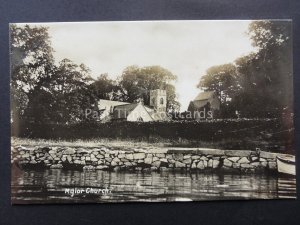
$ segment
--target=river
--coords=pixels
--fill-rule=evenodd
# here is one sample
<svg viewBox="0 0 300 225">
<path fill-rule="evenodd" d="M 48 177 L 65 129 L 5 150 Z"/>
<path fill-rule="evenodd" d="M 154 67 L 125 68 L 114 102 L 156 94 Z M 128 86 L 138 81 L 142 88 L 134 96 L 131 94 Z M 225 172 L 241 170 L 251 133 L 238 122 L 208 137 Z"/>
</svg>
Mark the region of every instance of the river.
<svg viewBox="0 0 300 225">
<path fill-rule="evenodd" d="M 243 199 L 266 199 L 289 198 L 296 198 L 296 179 L 292 177 L 262 174 L 257 175 L 249 174 L 234 174 L 175 172 L 113 172 L 97 170 L 98 171 L 85 171 L 53 169 L 39 170 L 24 170 L 14 169 L 12 177 L 12 201 L 14 204 L 41 203 L 88 203 L 92 202 L 96 203 L 113 202 L 138 202 L 142 201 L 151 202 L 182 201 L 222 200 Z M 85 191 L 82 193 L 72 195 L 67 191 L 74 189 Z M 110 192 L 92 193 L 86 190 L 97 190 L 102 188 Z"/>
</svg>

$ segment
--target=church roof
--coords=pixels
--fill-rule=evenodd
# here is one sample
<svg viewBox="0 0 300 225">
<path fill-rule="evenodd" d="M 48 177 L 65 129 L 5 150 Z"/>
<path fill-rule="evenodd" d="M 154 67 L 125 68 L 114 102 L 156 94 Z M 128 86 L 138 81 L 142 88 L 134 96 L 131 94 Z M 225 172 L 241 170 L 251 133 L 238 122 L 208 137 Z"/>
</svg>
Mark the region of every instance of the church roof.
<svg viewBox="0 0 300 225">
<path fill-rule="evenodd" d="M 115 106 L 113 112 L 113 118 L 116 119 L 123 119 L 127 118 L 127 117 L 130 113 L 131 112 L 137 107 L 138 103 L 131 103 L 133 104 L 129 104 L 119 105 Z"/>
<path fill-rule="evenodd" d="M 116 106 L 120 105 L 131 104 L 127 102 L 114 101 L 102 99 L 100 99 L 98 103 L 98 106 L 99 110 L 105 109 L 110 110 L 110 108 Z"/>
<path fill-rule="evenodd" d="M 213 97 L 213 96 L 215 92 L 213 91 L 207 91 L 199 93 L 195 99 L 193 100 L 196 101 L 200 101 L 207 100 Z"/>
</svg>

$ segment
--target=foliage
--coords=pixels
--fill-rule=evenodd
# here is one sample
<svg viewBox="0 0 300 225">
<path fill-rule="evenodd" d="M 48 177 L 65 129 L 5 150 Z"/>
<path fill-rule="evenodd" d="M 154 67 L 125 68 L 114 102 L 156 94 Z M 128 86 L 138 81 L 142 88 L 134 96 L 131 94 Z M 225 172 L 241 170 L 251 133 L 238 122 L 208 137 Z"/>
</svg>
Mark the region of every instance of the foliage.
<svg viewBox="0 0 300 225">
<path fill-rule="evenodd" d="M 10 28 L 11 44 L 11 84 L 13 121 L 17 122 L 21 120 L 39 123 L 47 123 L 51 122 L 62 123 L 72 123 L 84 120 L 83 113 L 83 109 L 95 106 L 95 97 L 88 87 L 92 81 L 89 69 L 83 64 L 77 65 L 67 59 L 62 60 L 57 66 L 53 58 L 53 51 L 48 32 L 48 28 L 40 26 L 28 26 L 30 25 L 20 26 L 12 25 Z"/>
<path fill-rule="evenodd" d="M 248 34 L 256 51 L 235 60 L 234 64 L 227 64 L 213 67 L 208 69 L 206 73 L 201 79 L 198 87 L 204 90 L 213 90 L 220 96 L 221 102 L 221 113 L 223 117 L 236 117 L 235 112 L 238 111 L 242 117 L 265 117 L 269 118 L 276 117 L 281 117 L 283 113 L 292 113 L 293 103 L 292 92 L 293 94 L 292 83 L 292 56 L 291 23 L 284 21 L 255 21 L 250 24 Z"/>
<path fill-rule="evenodd" d="M 128 66 L 123 72 L 120 78 L 119 83 L 122 89 L 124 101 L 133 102 L 141 99 L 148 106 L 150 102 L 150 90 L 161 89 L 166 90 L 167 94 L 167 109 L 172 111 L 175 110 L 179 110 L 180 104 L 176 100 L 176 94 L 174 84 L 173 86 L 172 81 L 176 81 L 177 77 L 167 70 L 159 66 L 152 66 L 144 67 L 140 68 L 136 66 Z"/>
<path fill-rule="evenodd" d="M 50 140 L 68 140 L 72 141 L 77 140 L 110 139 L 114 142 L 118 140 L 143 141 L 150 143 L 156 143 L 160 142 L 167 143 L 173 142 L 181 146 L 183 145 L 196 147 L 209 145 L 226 149 L 254 149 L 259 147 L 263 150 L 282 151 L 293 150 L 293 130 L 288 129 L 282 121 L 277 119 L 230 119 L 227 120 L 187 121 L 157 122 L 142 122 L 142 123 L 122 121 L 123 122 L 101 123 L 57 124 L 42 124 L 24 123 L 18 124 L 19 128 L 13 135 L 19 137 L 40 138 Z"/>
</svg>

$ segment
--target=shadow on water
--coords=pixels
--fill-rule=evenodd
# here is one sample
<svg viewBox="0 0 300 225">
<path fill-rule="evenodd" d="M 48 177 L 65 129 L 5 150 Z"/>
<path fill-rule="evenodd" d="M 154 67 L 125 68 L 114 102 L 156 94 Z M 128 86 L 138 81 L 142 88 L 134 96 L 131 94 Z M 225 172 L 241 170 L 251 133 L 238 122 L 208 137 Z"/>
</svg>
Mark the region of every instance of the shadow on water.
<svg viewBox="0 0 300 225">
<path fill-rule="evenodd" d="M 296 198 L 296 181 L 294 177 L 285 177 L 273 175 L 261 174 L 257 175 L 249 174 L 196 173 L 164 172 L 113 172 L 97 170 L 98 171 L 83 171 L 54 169 L 40 170 L 24 170 L 14 169 L 12 172 L 12 202 L 16 204 L 35 203 L 84 203 L 93 202 L 97 203 L 106 202 L 117 202 L 146 201 L 155 202 L 178 201 L 225 200 L 238 199 L 265 199 L 288 198 Z M 74 188 L 87 190 L 85 188 L 106 188 L 112 191 L 108 194 L 103 194 L 99 193 L 95 194 L 80 193 L 73 196 L 65 193 L 66 188 Z"/>
</svg>

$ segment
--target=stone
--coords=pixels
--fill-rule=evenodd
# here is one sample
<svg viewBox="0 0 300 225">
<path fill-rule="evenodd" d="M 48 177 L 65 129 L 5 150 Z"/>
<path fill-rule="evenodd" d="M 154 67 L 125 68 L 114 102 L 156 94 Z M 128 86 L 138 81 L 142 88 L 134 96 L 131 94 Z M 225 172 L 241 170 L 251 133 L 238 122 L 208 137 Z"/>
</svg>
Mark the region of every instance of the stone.
<svg viewBox="0 0 300 225">
<path fill-rule="evenodd" d="M 209 155 L 220 156 L 224 155 L 224 150 L 216 149 L 202 148 L 198 148 L 197 153 L 197 154 L 201 155 L 199 154 L 204 155 Z"/>
<path fill-rule="evenodd" d="M 146 159 L 145 157 L 144 163 L 147 164 L 152 164 L 152 158 L 148 157 Z"/>
<path fill-rule="evenodd" d="M 157 157 L 161 158 L 165 158 L 165 154 L 159 153 L 161 154 L 156 154 Z"/>
<path fill-rule="evenodd" d="M 119 162 L 120 162 L 120 159 L 117 157 L 116 157 L 112 159 L 112 161 Z"/>
<path fill-rule="evenodd" d="M 74 164 L 81 164 L 81 161 L 80 160 L 76 160 L 75 159 Z M 45 160 L 45 162 L 46 162 L 46 161 Z"/>
<path fill-rule="evenodd" d="M 157 171 L 159 169 L 157 167 L 153 166 L 149 169 L 152 171 Z"/>
<path fill-rule="evenodd" d="M 125 162 L 124 165 L 128 167 L 131 167 L 132 165 L 133 164 L 129 162 Z"/>
<path fill-rule="evenodd" d="M 176 162 L 174 159 L 168 159 L 168 162 L 172 164 Z"/>
<path fill-rule="evenodd" d="M 200 163 L 197 164 L 197 168 L 200 169 L 204 169 L 205 168 L 204 163 L 202 160 L 198 162 Z"/>
<path fill-rule="evenodd" d="M 241 157 L 228 157 L 228 161 L 229 160 L 233 162 L 237 162 L 240 158 Z"/>
<path fill-rule="evenodd" d="M 67 155 L 71 155 L 75 154 L 76 151 L 74 150 L 76 149 L 68 148 L 64 150 L 63 150 L 62 154 Z"/>
<path fill-rule="evenodd" d="M 233 163 L 232 166 L 232 168 L 236 168 L 234 169 L 240 168 L 240 164 L 238 163 Z"/>
<path fill-rule="evenodd" d="M 257 168 L 258 167 L 260 166 L 260 162 L 253 162 L 249 164 Z"/>
<path fill-rule="evenodd" d="M 208 166 L 208 161 L 203 160 L 205 161 L 202 160 L 205 168 L 209 167 Z"/>
<path fill-rule="evenodd" d="M 240 164 L 244 164 L 248 163 L 249 165 L 250 161 L 245 157 L 243 157 L 238 161 Z"/>
<path fill-rule="evenodd" d="M 51 165 L 50 168 L 51 169 L 62 169 L 63 167 L 63 165 L 61 164 L 53 164 L 55 165 Z"/>
<path fill-rule="evenodd" d="M 101 159 L 105 158 L 104 155 L 100 154 L 99 154 L 95 156 L 97 157 L 95 158 Z"/>
<path fill-rule="evenodd" d="M 214 168 L 218 168 L 220 163 L 220 161 L 216 159 L 214 159 L 212 163 L 212 167 Z"/>
<path fill-rule="evenodd" d="M 72 156 L 71 155 L 67 155 L 66 158 L 67 161 L 70 162 L 72 161 Z"/>
<path fill-rule="evenodd" d="M 112 160 L 112 158 L 108 157 L 110 158 L 106 158 L 104 159 L 108 162 L 111 162 Z"/>
<path fill-rule="evenodd" d="M 208 162 L 207 167 L 212 168 L 213 166 L 213 160 L 211 158 Z"/>
<path fill-rule="evenodd" d="M 125 158 L 125 154 L 121 153 L 122 154 L 118 154 L 118 158 L 120 159 Z"/>
<path fill-rule="evenodd" d="M 268 166 L 268 162 L 266 161 L 264 161 L 259 164 L 263 167 L 267 167 Z"/>
<path fill-rule="evenodd" d="M 243 168 L 254 168 L 254 166 L 250 164 L 246 163 L 244 163 L 240 164 L 240 167 Z"/>
<path fill-rule="evenodd" d="M 152 156 L 152 161 L 156 161 L 160 160 L 158 157 L 154 156 L 153 158 Z"/>
<path fill-rule="evenodd" d="M 85 157 L 86 162 L 87 161 L 91 161 L 91 158 L 89 157 Z"/>
<path fill-rule="evenodd" d="M 133 160 L 133 154 L 127 154 L 126 153 L 125 158 L 129 160 Z"/>
<path fill-rule="evenodd" d="M 190 159 L 191 157 L 191 155 L 189 154 L 185 154 L 187 155 L 184 155 L 183 159 Z"/>
<path fill-rule="evenodd" d="M 168 160 L 165 158 L 161 158 L 160 161 L 164 163 L 168 163 Z"/>
<path fill-rule="evenodd" d="M 146 153 L 134 153 L 133 156 L 134 159 L 144 159 L 146 155 L 144 154 Z"/>
<path fill-rule="evenodd" d="M 108 166 L 102 165 L 98 165 L 96 168 L 96 169 L 101 170 L 105 170 L 109 168 Z"/>
<path fill-rule="evenodd" d="M 56 154 L 57 152 L 57 151 L 53 149 L 48 152 L 50 154 Z"/>
<path fill-rule="evenodd" d="M 224 159 L 223 164 L 224 166 L 228 167 L 232 167 L 232 163 L 233 164 L 230 160 L 226 159 Z"/>
<path fill-rule="evenodd" d="M 200 159 L 204 161 L 207 161 L 209 159 L 205 156 L 201 156 Z"/>
<path fill-rule="evenodd" d="M 95 170 L 95 167 L 94 166 L 88 165 L 89 166 L 85 166 L 84 165 L 83 170 L 89 171 L 91 171 Z"/>
<path fill-rule="evenodd" d="M 77 149 L 76 153 L 78 154 L 82 154 L 82 155 L 90 153 L 89 152 L 89 151 L 85 149 L 81 148 L 80 148 L 78 149 Z"/>
<path fill-rule="evenodd" d="M 185 159 L 184 158 L 183 163 L 187 164 L 191 164 L 192 160 L 191 158 L 186 158 L 188 159 Z"/>
<path fill-rule="evenodd" d="M 182 161 L 183 159 L 183 154 L 173 154 L 173 158 L 178 161 Z"/>
<path fill-rule="evenodd" d="M 251 156 L 251 161 L 254 162 L 255 161 L 259 161 L 259 158 L 256 156 Z"/>
<path fill-rule="evenodd" d="M 154 161 L 156 162 L 152 162 L 152 166 L 157 167 L 157 168 L 160 167 L 161 163 L 160 161 Z"/>
<path fill-rule="evenodd" d="M 275 170 L 276 168 L 277 170 L 277 163 L 275 162 L 268 162 L 268 165 L 269 169 Z"/>
<path fill-rule="evenodd" d="M 160 171 L 168 171 L 169 169 L 170 168 L 164 167 L 160 167 Z"/>
<path fill-rule="evenodd" d="M 268 159 L 276 159 L 276 158 L 278 154 L 276 153 L 274 153 L 262 151 L 260 153 L 260 157 Z"/>
<path fill-rule="evenodd" d="M 118 166 L 117 166 L 113 168 L 114 171 L 118 171 L 122 168 Z"/>
<path fill-rule="evenodd" d="M 266 162 L 267 160 L 265 158 L 261 158 L 260 156 L 259 161 L 262 162 Z"/>
<path fill-rule="evenodd" d="M 118 164 L 118 162 L 114 161 L 112 161 L 111 164 L 111 166 L 117 166 Z"/>
<path fill-rule="evenodd" d="M 191 166 L 192 169 L 196 169 L 197 167 L 197 165 L 194 161 Z"/>
<path fill-rule="evenodd" d="M 27 153 L 26 153 L 22 155 L 22 158 L 29 158 L 31 156 Z"/>
<path fill-rule="evenodd" d="M 198 155 L 195 155 L 193 156 L 190 157 L 194 160 L 197 159 L 200 159 L 200 156 Z"/>
<path fill-rule="evenodd" d="M 171 154 L 167 154 L 166 157 L 166 159 L 173 159 L 173 156 Z"/>
<path fill-rule="evenodd" d="M 175 162 L 175 167 L 178 168 L 183 168 L 187 166 L 183 163 L 178 161 Z"/>
<path fill-rule="evenodd" d="M 226 156 L 230 156 L 245 157 L 250 157 L 248 156 L 252 155 L 256 153 L 254 151 L 244 150 L 225 150 L 224 152 Z"/>
</svg>

